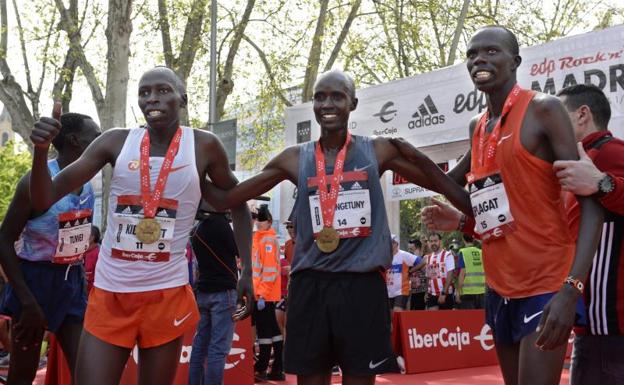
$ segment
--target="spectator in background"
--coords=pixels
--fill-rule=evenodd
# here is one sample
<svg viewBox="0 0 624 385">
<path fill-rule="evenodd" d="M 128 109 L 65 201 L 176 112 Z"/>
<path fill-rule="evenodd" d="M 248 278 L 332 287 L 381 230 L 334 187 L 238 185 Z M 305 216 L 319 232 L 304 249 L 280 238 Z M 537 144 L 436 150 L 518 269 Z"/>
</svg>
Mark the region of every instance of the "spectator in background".
<svg viewBox="0 0 624 385">
<path fill-rule="evenodd" d="M 294 226 L 294 222 L 290 220 L 285 221 L 284 224 L 288 233 L 290 238 L 285 242 L 285 247 L 284 251 L 285 257 L 287 260 L 289 266 L 292 262 L 294 251 L 295 246 L 296 234 Z"/>
<path fill-rule="evenodd" d="M 409 252 L 417 256 L 422 257 L 422 264 L 410 268 L 410 301 L 409 299 L 410 306 L 410 310 L 425 310 L 426 306 L 425 297 L 428 281 L 426 271 L 427 259 L 423 257 L 422 244 L 419 239 L 411 239 L 408 243 L 408 248 Z"/>
<path fill-rule="evenodd" d="M 475 246 L 473 237 L 465 233 L 463 236 L 465 247 L 459 250 L 459 254 L 457 268 L 459 275 L 455 295 L 455 299 L 460 309 L 483 309 L 485 302 L 485 276 L 483 266 L 481 249 Z"/>
<path fill-rule="evenodd" d="M 429 243 L 432 253 L 427 256 L 427 273 L 429 280 L 428 292 L 426 304 L 427 304 L 427 310 L 439 310 L 437 309 L 449 310 L 453 308 L 454 301 L 452 281 L 455 267 L 454 257 L 450 251 L 445 250 L 442 246 L 441 235 L 438 233 L 432 233 L 429 237 Z"/>
<path fill-rule="evenodd" d="M 403 250 L 399 249 L 399 237 L 395 234 L 391 234 L 391 238 L 393 257 L 392 263 L 390 267 L 387 271 L 387 284 L 389 303 L 391 313 L 396 310 L 406 310 L 410 285 L 409 282 L 409 268 L 417 266 L 423 267 L 424 263 L 420 257 Z"/>
<path fill-rule="evenodd" d="M 100 246 L 101 235 L 100 231 L 98 227 L 92 224 L 88 248 L 84 254 L 85 276 L 87 283 L 87 293 L 89 293 L 92 289 L 95 276 L 95 270 L 98 258 Z"/>
<path fill-rule="evenodd" d="M 284 223 L 290 238 L 286 241 L 284 251 L 284 258 L 280 259 L 281 290 L 282 297 L 276 306 L 276 318 L 282 334 L 285 339 L 285 330 L 288 289 L 288 282 L 290 271 L 290 264 L 292 260 L 294 251 L 294 247 L 296 236 L 294 224 L 291 220 L 284 221 Z"/>
<path fill-rule="evenodd" d="M 254 291 L 256 298 L 256 305 L 252 315 L 254 319 L 259 347 L 259 354 L 258 361 L 254 364 L 255 378 L 256 382 L 263 382 L 267 380 L 278 381 L 285 381 L 285 376 L 283 370 L 283 337 L 276 319 L 275 307 L 281 298 L 281 282 L 279 258 L 279 245 L 275 231 L 272 227 L 272 217 L 267 205 L 262 205 L 258 210 L 256 222 L 257 230 L 253 235 L 252 252 L 252 262 Z M 272 350 L 274 358 L 270 373 L 267 373 Z"/>
<path fill-rule="evenodd" d="M 198 266 L 198 275 L 195 294 L 201 318 L 193 341 L 192 354 L 190 359 L 189 378 L 189 385 L 221 385 L 223 381 L 225 363 L 226 357 L 231 348 L 235 322 L 233 316 L 236 310 L 238 272 L 236 259 L 238 252 L 233 233 L 226 213 L 216 212 L 206 203 L 202 201 L 196 217 L 199 221 L 191 235 L 190 241 Z"/>
</svg>

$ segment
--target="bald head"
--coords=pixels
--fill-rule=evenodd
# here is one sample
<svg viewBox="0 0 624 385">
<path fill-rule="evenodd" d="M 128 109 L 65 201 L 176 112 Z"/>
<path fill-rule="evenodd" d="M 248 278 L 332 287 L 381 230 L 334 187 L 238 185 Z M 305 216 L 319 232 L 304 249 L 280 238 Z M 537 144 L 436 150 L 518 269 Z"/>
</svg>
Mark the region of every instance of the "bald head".
<svg viewBox="0 0 624 385">
<path fill-rule="evenodd" d="M 141 77 L 139 84 L 145 78 L 154 76 L 171 83 L 178 91 L 182 95 L 186 95 L 186 88 L 184 83 L 178 75 L 171 69 L 165 66 L 157 66 L 145 72 Z"/>
<path fill-rule="evenodd" d="M 335 82 L 341 83 L 344 88 L 344 91 L 353 99 L 355 99 L 355 84 L 353 78 L 348 74 L 340 70 L 330 70 L 319 75 L 314 86 L 315 90 L 325 83 L 330 82 L 336 84 Z"/>
</svg>

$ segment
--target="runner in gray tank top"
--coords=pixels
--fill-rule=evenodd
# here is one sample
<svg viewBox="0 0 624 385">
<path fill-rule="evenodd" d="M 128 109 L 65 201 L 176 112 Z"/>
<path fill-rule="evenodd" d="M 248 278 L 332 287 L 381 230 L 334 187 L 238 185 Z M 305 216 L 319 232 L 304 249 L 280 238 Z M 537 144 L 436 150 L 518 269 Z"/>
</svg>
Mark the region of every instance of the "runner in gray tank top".
<svg viewBox="0 0 624 385">
<path fill-rule="evenodd" d="M 350 112 L 356 109 L 358 103 L 352 78 L 341 71 L 330 71 L 320 76 L 315 85 L 313 109 L 321 128 L 320 141 L 289 147 L 271 160 L 259 174 L 224 192 L 207 182 L 204 192 L 223 209 L 246 201 L 267 191 L 283 180 L 288 180 L 298 186 L 296 217 L 297 239 L 290 284 L 285 363 L 286 371 L 298 375 L 298 384 L 328 384 L 332 366 L 339 363 L 343 372 L 343 384 L 374 384 L 376 374 L 398 370 L 390 342 L 390 319 L 383 271 L 391 262 L 391 243 L 379 177 L 386 170 L 396 171 L 412 182 L 445 195 L 468 215 L 472 213 L 468 194 L 450 179 L 424 154 L 414 162 L 403 157 L 388 138 L 351 136 L 347 129 Z"/>
</svg>

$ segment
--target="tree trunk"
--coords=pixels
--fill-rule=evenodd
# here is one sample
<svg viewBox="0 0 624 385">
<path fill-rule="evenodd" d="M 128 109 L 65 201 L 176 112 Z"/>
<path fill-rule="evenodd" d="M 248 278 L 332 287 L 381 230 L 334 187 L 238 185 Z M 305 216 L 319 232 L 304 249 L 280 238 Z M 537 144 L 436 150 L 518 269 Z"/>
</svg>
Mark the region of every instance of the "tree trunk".
<svg viewBox="0 0 624 385">
<path fill-rule="evenodd" d="M 105 104 L 103 115 L 99 117 L 103 129 L 115 127 L 124 127 L 126 123 L 127 90 L 129 75 L 129 58 L 130 54 L 129 43 L 132 30 L 131 12 L 132 6 L 132 0 L 109 0 L 108 17 L 108 22 L 106 33 L 108 43 L 107 60 L 107 74 Z"/>
<path fill-rule="evenodd" d="M 302 94 L 302 102 L 306 102 L 311 100 L 313 95 L 313 87 L 317 76 L 320 63 L 320 59 L 322 48 L 323 38 L 329 0 L 320 0 L 320 6 L 318 19 L 312 43 L 308 57 L 308 62 L 305 73 Z"/>
</svg>

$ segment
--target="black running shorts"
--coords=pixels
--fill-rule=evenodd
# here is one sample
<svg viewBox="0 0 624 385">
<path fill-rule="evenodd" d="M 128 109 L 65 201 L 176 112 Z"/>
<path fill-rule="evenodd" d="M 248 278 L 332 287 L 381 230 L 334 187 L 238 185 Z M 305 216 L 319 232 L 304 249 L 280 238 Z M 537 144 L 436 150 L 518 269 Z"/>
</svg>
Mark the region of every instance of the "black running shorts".
<svg viewBox="0 0 624 385">
<path fill-rule="evenodd" d="M 333 366 L 338 364 L 345 375 L 366 376 L 389 372 L 398 372 L 399 370 L 391 342 L 390 318 L 385 280 L 381 272 L 359 273 L 331 273 L 306 270 L 291 276 L 289 295 L 288 316 L 286 327 L 285 358 L 285 368 L 288 373 L 306 376 L 324 374 L 329 375 Z"/>
</svg>

